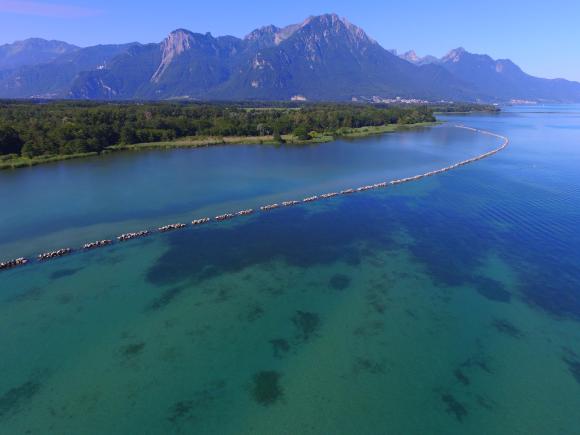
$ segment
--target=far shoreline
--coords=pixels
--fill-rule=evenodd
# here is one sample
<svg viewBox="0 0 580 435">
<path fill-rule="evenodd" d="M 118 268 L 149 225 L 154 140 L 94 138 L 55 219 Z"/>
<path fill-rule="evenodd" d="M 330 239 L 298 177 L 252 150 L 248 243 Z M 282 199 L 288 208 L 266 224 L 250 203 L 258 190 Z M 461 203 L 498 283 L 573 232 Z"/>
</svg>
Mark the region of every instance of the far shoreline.
<svg viewBox="0 0 580 435">
<path fill-rule="evenodd" d="M 276 141 L 272 135 L 262 136 L 228 136 L 222 137 L 184 138 L 171 141 L 143 143 L 138 144 L 110 146 L 100 153 L 95 152 L 64 155 L 42 156 L 31 158 L 21 157 L 14 159 L 0 162 L 0 170 L 12 170 L 71 160 L 77 160 L 90 157 L 96 157 L 122 151 L 167 150 L 171 149 L 202 148 L 221 145 L 304 145 L 328 143 L 341 139 L 351 139 L 362 138 L 424 127 L 431 127 L 443 124 L 445 121 L 436 121 L 432 122 L 423 122 L 411 124 L 387 124 L 380 126 L 371 126 L 343 129 L 338 134 L 324 133 L 311 133 L 312 138 L 308 140 L 300 140 L 291 134 L 282 136 L 283 142 Z"/>
</svg>

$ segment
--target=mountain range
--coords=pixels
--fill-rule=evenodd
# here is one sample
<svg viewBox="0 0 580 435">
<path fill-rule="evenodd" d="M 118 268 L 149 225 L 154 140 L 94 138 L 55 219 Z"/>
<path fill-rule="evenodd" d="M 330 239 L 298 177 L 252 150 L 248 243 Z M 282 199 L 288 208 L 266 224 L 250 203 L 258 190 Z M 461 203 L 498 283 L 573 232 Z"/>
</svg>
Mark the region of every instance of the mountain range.
<svg viewBox="0 0 580 435">
<path fill-rule="evenodd" d="M 309 18 L 301 23 L 281 28 L 272 25 L 256 29 L 243 38 L 196 33 L 183 29 L 174 30 L 161 43 L 141 44 L 101 45 L 83 48 L 62 42 L 33 39 L 0 46 L 0 98 L 57 98 L 115 100 L 154 100 L 177 99 L 208 100 L 288 100 L 379 101 L 398 97 L 410 99 L 491 102 L 507 102 L 513 100 L 526 100 L 542 102 L 580 102 L 580 83 L 560 79 L 550 80 L 530 76 L 509 60 L 495 60 L 486 55 L 472 54 L 461 48 L 453 50 L 443 58 L 419 57 L 412 51 L 399 56 L 392 50 L 387 50 L 371 38 L 360 28 L 333 13 Z"/>
</svg>

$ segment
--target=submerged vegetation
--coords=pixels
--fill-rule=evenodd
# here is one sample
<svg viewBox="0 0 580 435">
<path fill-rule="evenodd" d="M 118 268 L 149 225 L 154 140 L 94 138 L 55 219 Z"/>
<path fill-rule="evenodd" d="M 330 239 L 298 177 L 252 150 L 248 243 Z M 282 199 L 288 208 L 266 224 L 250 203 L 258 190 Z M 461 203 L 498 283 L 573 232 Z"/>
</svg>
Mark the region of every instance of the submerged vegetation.
<svg viewBox="0 0 580 435">
<path fill-rule="evenodd" d="M 41 387 L 40 383 L 33 381 L 28 381 L 18 386 L 10 389 L 0 396 L 0 418 L 2 418 L 10 413 L 16 412 L 29 400 L 38 393 Z"/>
<path fill-rule="evenodd" d="M 251 390 L 252 396 L 257 403 L 263 406 L 269 406 L 274 404 L 283 397 L 283 391 L 280 385 L 281 374 L 275 371 L 262 371 L 255 374 L 253 378 L 253 384 Z"/>
<path fill-rule="evenodd" d="M 74 158 L 92 156 L 121 149 L 139 149 L 145 147 L 194 147 L 230 143 L 282 143 L 326 142 L 338 137 L 356 137 L 393 131 L 400 127 L 435 122 L 434 110 L 479 110 L 479 106 L 400 106 L 344 104 L 288 104 L 270 105 L 179 103 L 111 103 L 55 101 L 51 102 L 31 101 L 0 101 L 0 168 L 14 168 Z"/>
</svg>

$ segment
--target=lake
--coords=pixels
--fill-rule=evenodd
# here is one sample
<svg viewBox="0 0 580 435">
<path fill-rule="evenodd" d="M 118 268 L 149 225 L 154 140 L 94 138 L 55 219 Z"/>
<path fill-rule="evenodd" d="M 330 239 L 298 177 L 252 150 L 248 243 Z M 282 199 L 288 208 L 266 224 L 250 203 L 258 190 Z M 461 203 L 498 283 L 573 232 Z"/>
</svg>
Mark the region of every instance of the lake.
<svg viewBox="0 0 580 435">
<path fill-rule="evenodd" d="M 417 182 L 165 234 L 0 273 L 0 425 L 3 433 L 76 434 L 178 433 L 263 434 L 328 433 L 571 434 L 580 426 L 580 173 L 580 106 L 507 107 L 500 115 L 482 114 L 443 116 L 444 126 L 305 147 L 237 146 L 117 154 L 0 173 L 0 257 L 5 260 L 152 227 L 422 173 L 497 148 L 502 140 L 451 127 L 457 122 L 510 137 L 508 149 L 485 160 Z"/>
</svg>

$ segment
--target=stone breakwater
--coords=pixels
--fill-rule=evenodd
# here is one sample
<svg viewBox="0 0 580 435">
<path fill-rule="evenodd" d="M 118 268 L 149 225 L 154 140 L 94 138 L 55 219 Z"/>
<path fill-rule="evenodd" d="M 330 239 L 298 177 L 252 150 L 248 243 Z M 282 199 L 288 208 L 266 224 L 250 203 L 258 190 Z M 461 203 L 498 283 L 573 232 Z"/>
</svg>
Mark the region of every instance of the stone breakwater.
<svg viewBox="0 0 580 435">
<path fill-rule="evenodd" d="M 356 188 L 351 188 L 340 191 L 311 196 L 300 200 L 293 200 L 285 201 L 280 204 L 274 204 L 264 205 L 259 208 L 260 212 L 267 212 L 280 208 L 329 199 L 339 196 L 352 194 L 417 181 L 424 178 L 444 173 L 489 157 L 498 153 L 509 145 L 509 139 L 504 136 L 491 132 L 461 125 L 457 125 L 454 127 L 501 139 L 502 143 L 499 147 L 477 156 L 446 167 L 410 177 L 377 183 Z M 254 213 L 254 209 L 249 209 L 220 215 L 213 218 L 206 217 L 193 220 L 190 225 L 179 223 L 166 225 L 153 230 L 144 230 L 132 233 L 122 234 L 116 238 L 117 242 L 123 242 L 139 238 L 147 237 L 156 233 L 163 233 L 183 229 L 189 226 L 196 226 L 212 222 L 223 222 L 237 217 L 246 216 Z M 63 248 L 57 250 L 37 255 L 37 261 L 46 261 L 61 257 L 76 252 L 71 248 Z M 31 263 L 25 257 L 4 262 L 0 262 L 0 270 L 10 269 Z M 111 240 L 103 240 L 84 244 L 79 251 L 85 251 L 105 247 L 115 243 Z"/>
</svg>

